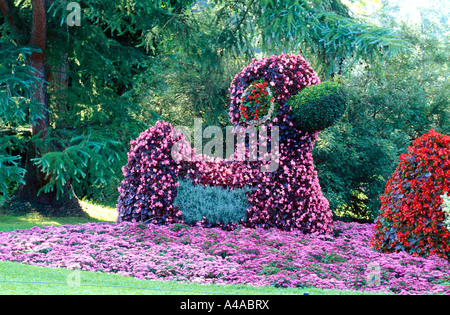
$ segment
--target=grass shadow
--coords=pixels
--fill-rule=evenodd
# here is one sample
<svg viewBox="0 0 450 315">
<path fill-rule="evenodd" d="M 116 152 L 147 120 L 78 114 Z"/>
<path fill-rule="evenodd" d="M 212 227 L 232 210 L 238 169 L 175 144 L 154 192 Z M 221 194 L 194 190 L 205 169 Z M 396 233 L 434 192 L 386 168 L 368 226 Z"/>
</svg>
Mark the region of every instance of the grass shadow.
<svg viewBox="0 0 450 315">
<path fill-rule="evenodd" d="M 19 207 L 13 207 L 6 205 L 0 208 L 0 231 L 6 232 L 21 229 L 28 229 L 35 226 L 53 225 L 58 226 L 70 224 L 81 224 L 91 222 L 115 222 L 117 215 L 115 208 L 107 207 L 90 202 L 80 201 L 82 212 L 72 213 L 61 215 L 54 212 L 44 212 L 39 209 L 34 208 L 30 205 L 26 205 Z"/>
</svg>

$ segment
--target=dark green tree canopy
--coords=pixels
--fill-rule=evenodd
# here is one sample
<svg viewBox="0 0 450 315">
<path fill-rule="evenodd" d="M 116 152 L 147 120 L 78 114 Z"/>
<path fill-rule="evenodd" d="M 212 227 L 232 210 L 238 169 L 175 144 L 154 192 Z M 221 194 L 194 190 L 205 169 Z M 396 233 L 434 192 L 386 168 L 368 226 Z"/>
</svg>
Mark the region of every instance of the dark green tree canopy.
<svg viewBox="0 0 450 315">
<path fill-rule="evenodd" d="M 160 118 L 177 125 L 192 126 L 194 117 L 202 117 L 205 124 L 228 126 L 229 85 L 235 74 L 254 57 L 282 53 L 301 54 L 311 63 L 323 81 L 333 79 L 351 88 L 349 108 L 341 122 L 322 133 L 316 159 L 326 190 L 333 194 L 342 189 L 348 195 L 335 197 L 346 205 L 350 197 L 357 198 L 358 209 L 367 206 L 364 198 L 377 199 L 375 191 L 369 194 L 370 187 L 381 187 L 393 156 L 401 151 L 406 141 L 430 125 L 448 126 L 448 104 L 447 55 L 437 30 L 435 20 L 430 13 L 423 31 L 396 24 L 386 17 L 375 23 L 355 14 L 339 0 L 312 1 L 294 0 L 218 0 L 214 1 L 140 0 L 81 0 L 81 26 L 70 27 L 66 23 L 68 13 L 66 0 L 0 0 L 0 196 L 12 195 L 19 183 L 22 187 L 34 187 L 34 195 L 48 195 L 45 202 L 74 193 L 78 196 L 114 202 L 121 167 L 125 162 L 129 141 Z M 342 172 L 347 167 L 365 172 L 356 171 L 348 190 L 344 172 L 340 175 L 330 158 L 337 153 L 342 154 Z M 39 175 L 39 181 L 32 184 L 24 173 Z M 401 108 L 400 103 L 406 98 L 409 106 Z M 372 177 L 368 175 L 374 164 L 377 168 Z M 364 144 L 360 143 L 365 136 L 369 141 Z M 362 164 L 371 160 L 373 165 Z M 426 34 L 433 29 L 433 36 Z"/>
</svg>

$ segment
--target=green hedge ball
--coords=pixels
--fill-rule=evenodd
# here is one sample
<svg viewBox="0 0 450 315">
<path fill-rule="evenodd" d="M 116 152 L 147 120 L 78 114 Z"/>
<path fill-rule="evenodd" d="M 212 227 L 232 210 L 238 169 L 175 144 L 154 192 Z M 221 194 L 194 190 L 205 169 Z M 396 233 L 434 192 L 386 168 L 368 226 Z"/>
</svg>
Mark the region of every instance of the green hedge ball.
<svg viewBox="0 0 450 315">
<path fill-rule="evenodd" d="M 288 104 L 292 106 L 293 122 L 297 129 L 307 131 L 321 131 L 335 124 L 344 114 L 347 106 L 346 98 L 339 84 L 334 82 L 323 82 L 322 84 L 306 87 L 298 94 L 290 98 Z"/>
</svg>

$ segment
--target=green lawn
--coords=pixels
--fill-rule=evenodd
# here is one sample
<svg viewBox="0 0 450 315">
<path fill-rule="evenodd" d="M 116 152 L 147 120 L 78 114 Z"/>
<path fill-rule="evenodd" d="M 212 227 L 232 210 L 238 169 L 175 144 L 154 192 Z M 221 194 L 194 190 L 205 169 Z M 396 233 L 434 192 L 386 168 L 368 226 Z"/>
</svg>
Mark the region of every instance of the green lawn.
<svg viewBox="0 0 450 315">
<path fill-rule="evenodd" d="M 39 295 L 43 294 L 50 295 L 128 295 L 220 295 L 224 294 L 237 295 L 272 295 L 303 294 L 307 292 L 312 295 L 362 294 L 357 292 L 349 291 L 323 290 L 314 288 L 298 289 L 285 289 L 270 287 L 254 287 L 243 285 L 204 285 L 192 283 L 187 284 L 170 281 L 169 282 L 144 280 L 112 274 L 106 274 L 97 272 L 77 271 L 24 265 L 10 262 L 0 262 L 0 295 Z"/>
<path fill-rule="evenodd" d="M 69 224 L 81 224 L 91 222 L 115 222 L 117 215 L 116 209 L 97 205 L 87 202 L 82 202 L 82 207 L 85 213 L 85 216 L 71 217 L 52 217 L 44 216 L 36 212 L 31 212 L 18 215 L 0 211 L 0 231 L 6 232 L 7 231 L 12 231 L 18 229 L 28 229 L 35 226 L 53 225 L 57 226 Z"/>
<path fill-rule="evenodd" d="M 60 295 L 113 295 L 118 294 L 125 295 L 162 295 L 173 294 L 180 295 L 203 294 L 211 295 L 221 294 L 263 295 L 302 294 L 306 293 L 323 295 L 330 294 L 363 294 L 360 292 L 349 291 L 323 290 L 314 288 L 298 289 L 286 289 L 270 287 L 254 287 L 242 285 L 219 285 L 204 285 L 189 283 L 154 281 L 144 280 L 117 275 L 95 272 L 79 271 L 31 266 L 10 262 L 0 262 L 0 295 L 35 295 L 39 294 Z M 87 214 L 82 217 L 48 217 L 35 213 L 28 213 L 20 215 L 15 215 L 0 212 L 0 231 L 6 232 L 18 229 L 26 229 L 36 226 L 50 225 L 81 224 L 88 222 L 115 222 L 116 212 L 114 208 L 108 208 L 88 203 L 83 203 L 83 208 Z"/>
</svg>

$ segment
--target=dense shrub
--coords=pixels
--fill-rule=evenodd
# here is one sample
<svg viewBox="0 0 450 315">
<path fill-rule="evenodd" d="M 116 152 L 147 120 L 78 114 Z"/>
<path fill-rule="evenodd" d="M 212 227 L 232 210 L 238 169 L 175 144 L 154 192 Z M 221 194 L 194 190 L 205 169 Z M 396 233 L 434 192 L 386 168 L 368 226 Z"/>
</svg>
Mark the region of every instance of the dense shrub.
<svg viewBox="0 0 450 315">
<path fill-rule="evenodd" d="M 440 134 L 432 130 L 430 132 L 415 140 L 408 152 L 400 156 L 400 163 L 386 186 L 385 194 L 381 198 L 382 205 L 380 214 L 376 222 L 376 231 L 372 243 L 373 247 L 377 250 L 387 252 L 404 251 L 425 256 L 436 254 L 442 257 L 450 258 L 450 232 L 444 224 L 445 216 L 441 195 L 450 191 L 450 136 Z"/>
<path fill-rule="evenodd" d="M 174 205 L 182 209 L 182 218 L 185 223 L 192 225 L 199 223 L 208 224 L 211 226 L 226 226 L 229 224 L 236 224 L 246 221 L 246 215 L 248 204 L 246 193 L 249 192 L 249 189 L 236 189 L 232 190 L 219 187 L 207 187 L 200 185 L 195 185 L 189 180 L 181 180 L 178 187 L 177 196 L 174 201 Z"/>
<path fill-rule="evenodd" d="M 318 131 L 326 129 L 336 123 L 344 114 L 346 107 L 346 99 L 338 83 L 332 82 L 323 82 L 323 84 L 306 87 L 298 94 L 290 99 L 288 103 L 292 108 L 294 125 L 298 129 L 308 131 Z"/>
</svg>

